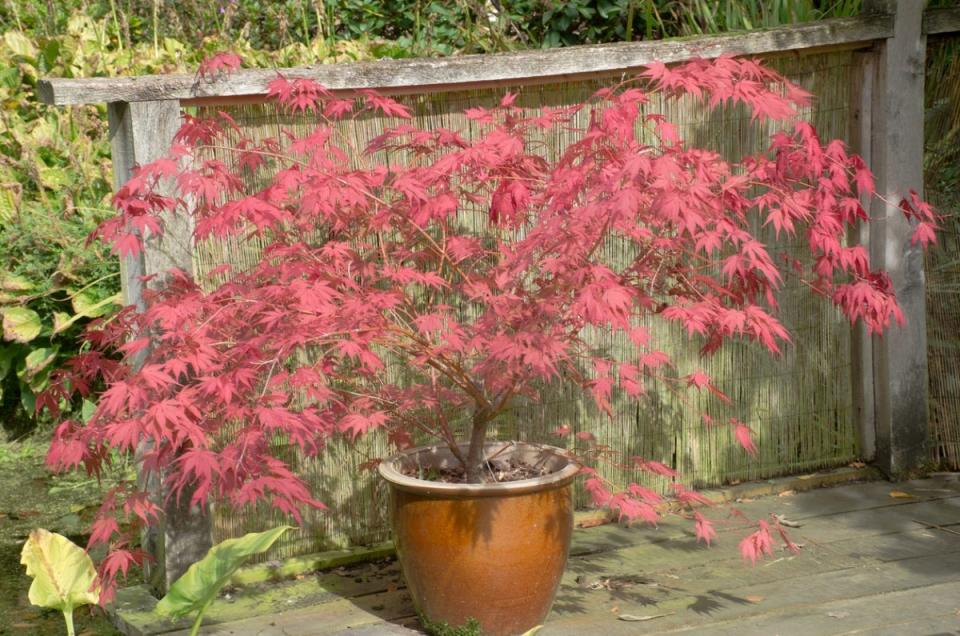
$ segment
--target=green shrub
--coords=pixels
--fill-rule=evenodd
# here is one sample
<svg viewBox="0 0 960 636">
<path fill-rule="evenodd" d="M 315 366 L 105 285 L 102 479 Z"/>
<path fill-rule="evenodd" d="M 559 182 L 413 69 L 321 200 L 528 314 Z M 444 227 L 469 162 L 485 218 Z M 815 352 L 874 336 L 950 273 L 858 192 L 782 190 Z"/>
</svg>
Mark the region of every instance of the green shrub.
<svg viewBox="0 0 960 636">
<path fill-rule="evenodd" d="M 95 105 L 64 108 L 39 105 L 34 97 L 37 80 L 42 76 L 80 77 L 192 71 L 209 52 L 225 48 L 226 42 L 207 37 L 198 49 L 166 37 L 155 50 L 150 42 L 122 48 L 110 37 L 110 18 L 76 14 L 66 19 L 61 35 L 49 36 L 8 29 L 0 39 L 0 100 L 4 107 L 0 122 L 0 252 L 8 256 L 0 266 L 0 316 L 4 321 L 0 345 L 0 422 L 9 435 L 20 436 L 34 427 L 35 395 L 44 388 L 50 371 L 77 351 L 77 334 L 90 319 L 107 318 L 120 304 L 117 259 L 98 243 L 87 244 L 86 237 L 98 223 L 111 214 L 112 172 L 105 106 Z M 310 46 L 296 43 L 276 51 L 258 51 L 245 44 L 234 48 L 248 66 L 298 65 L 325 60 L 373 59 L 393 52 L 389 43 L 339 41 L 332 49 L 319 40 Z M 82 414 L 83 404 L 63 405 Z"/>
</svg>

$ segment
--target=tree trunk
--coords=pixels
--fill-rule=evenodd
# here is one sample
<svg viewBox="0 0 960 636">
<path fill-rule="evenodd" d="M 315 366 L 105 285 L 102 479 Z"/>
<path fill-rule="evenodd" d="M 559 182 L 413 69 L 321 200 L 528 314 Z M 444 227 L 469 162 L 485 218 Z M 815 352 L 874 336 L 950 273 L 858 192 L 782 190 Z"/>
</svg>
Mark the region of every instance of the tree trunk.
<svg viewBox="0 0 960 636">
<path fill-rule="evenodd" d="M 483 453 L 489 419 L 484 411 L 479 410 L 474 413 L 469 447 L 465 465 L 466 479 L 467 483 L 480 483 L 483 466 L 484 453 Z"/>
</svg>

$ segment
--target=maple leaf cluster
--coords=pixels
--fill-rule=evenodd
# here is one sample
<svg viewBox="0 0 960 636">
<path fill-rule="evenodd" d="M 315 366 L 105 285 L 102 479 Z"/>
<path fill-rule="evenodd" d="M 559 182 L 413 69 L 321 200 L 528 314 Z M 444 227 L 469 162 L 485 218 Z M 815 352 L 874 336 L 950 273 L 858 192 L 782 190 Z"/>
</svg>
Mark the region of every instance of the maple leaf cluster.
<svg viewBox="0 0 960 636">
<path fill-rule="evenodd" d="M 469 139 L 454 130 L 417 128 L 406 106 L 370 91 L 345 99 L 306 79 L 276 78 L 268 89 L 283 109 L 315 118 L 313 131 L 253 140 L 225 112 L 204 120 L 186 116 L 169 157 L 139 168 L 114 197 L 118 214 L 95 232 L 121 256 L 140 252 L 144 235 L 162 235 L 169 214 L 193 214 L 196 240 L 256 241 L 260 255 L 242 267 L 223 263 L 201 281 L 174 270 L 148 292 L 144 311 L 126 310 L 87 333 L 92 345 L 56 375 L 41 403 L 55 412 L 60 402 L 106 387 L 90 420 L 60 423 L 47 460 L 53 468 L 99 471 L 113 452 L 139 452 L 143 471 L 163 472 L 171 497 L 225 500 L 236 506 L 264 502 L 297 518 L 304 506 L 323 506 L 276 451 L 277 438 L 314 457 L 332 437 L 355 438 L 377 429 L 401 448 L 429 436 L 449 445 L 471 478 L 479 470 L 481 445 L 491 422 L 519 399 L 537 399 L 539 386 L 554 382 L 575 383 L 607 414 L 616 391 L 641 400 L 651 381 L 721 394 L 702 371 L 681 375 L 640 322 L 655 317 L 680 325 L 708 354 L 733 337 L 752 340 L 776 355 L 790 338 L 777 316 L 777 292 L 791 275 L 876 333 L 902 318 L 888 276 L 871 268 L 864 248 L 846 243 L 848 229 L 868 219 L 861 202 L 874 194 L 873 180 L 863 161 L 837 140 L 824 144 L 810 125 L 796 116 L 809 95 L 754 61 L 723 58 L 670 67 L 660 64 L 575 106 L 544 109 L 530 117 L 509 94 L 495 107 L 466 110 L 476 134 Z M 688 145 L 665 117 L 646 112 L 653 91 L 745 106 L 757 120 L 781 122 L 767 152 L 732 161 L 709 149 Z M 134 487 L 105 502 L 91 541 L 114 543 L 106 574 L 118 574 L 134 559 L 117 519 L 154 524 L 161 511 Z M 611 507 L 625 518 L 657 522 L 664 498 L 635 483 L 618 492 L 588 469 L 586 486 L 597 504 Z M 393 125 L 363 148 L 353 147 L 338 130 L 338 120 L 371 115 L 392 118 Z M 761 226 L 806 240 L 810 263 L 785 262 L 757 234 Z M 709 520 L 694 509 L 707 500 L 675 483 L 671 498 L 695 521 L 697 537 L 709 543 L 717 536 Z M 901 204 L 922 246 L 932 241 L 937 214 L 915 196 Z M 625 333 L 635 353 L 622 360 L 587 343 L 586 330 Z M 770 528 L 764 523 L 741 549 L 750 560 L 770 551 Z M 555 155 L 544 152 L 542 140 L 561 132 L 576 140 Z M 732 419 L 731 434 L 748 452 L 757 452 L 748 427 Z M 637 468 L 672 480 L 676 475 L 669 466 L 637 458 Z M 226 56 L 205 67 L 205 74 L 231 68 L 234 61 Z M 613 244 L 621 258 L 605 256 Z"/>
</svg>

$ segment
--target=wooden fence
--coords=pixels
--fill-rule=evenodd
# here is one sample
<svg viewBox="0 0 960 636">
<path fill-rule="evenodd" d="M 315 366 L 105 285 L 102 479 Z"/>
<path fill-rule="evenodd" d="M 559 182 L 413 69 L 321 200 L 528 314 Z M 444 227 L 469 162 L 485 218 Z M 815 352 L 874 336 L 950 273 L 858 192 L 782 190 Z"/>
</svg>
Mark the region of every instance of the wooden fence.
<svg viewBox="0 0 960 636">
<path fill-rule="evenodd" d="M 850 240 L 867 243 L 874 265 L 889 270 L 909 324 L 880 340 L 850 327 L 827 305 L 784 291 L 784 320 L 797 336 L 797 344 L 784 359 L 773 361 L 748 346 L 736 347 L 701 364 L 736 397 L 733 410 L 759 432 L 761 457 L 747 462 L 719 432 L 704 431 L 694 416 L 702 405 L 682 405 L 664 398 L 644 412 L 624 405 L 612 422 L 597 417 L 573 395 L 552 395 L 538 405 L 520 405 L 498 432 L 510 436 L 519 418 L 534 422 L 527 434 L 536 439 L 565 418 L 618 448 L 677 465 L 699 486 L 848 462 L 857 457 L 873 460 L 890 475 L 901 474 L 925 462 L 927 455 L 927 362 L 923 257 L 910 243 L 910 227 L 894 207 L 876 200 L 869 213 L 880 221 Z M 843 137 L 866 159 L 876 175 L 878 193 L 895 202 L 894 193 L 922 189 L 924 59 L 927 35 L 960 31 L 960 9 L 923 12 L 923 1 L 866 0 L 863 16 L 760 31 L 669 41 L 628 43 L 481 56 L 386 61 L 280 70 L 286 77 L 308 77 L 341 92 L 370 88 L 395 95 L 413 107 L 419 124 L 457 128 L 457 112 L 465 105 L 492 99 L 508 89 L 519 89 L 524 108 L 576 101 L 598 84 L 633 72 L 653 61 L 671 62 L 730 54 L 760 56 L 821 98 L 807 115 L 826 137 Z M 188 76 L 42 80 L 37 87 L 41 100 L 53 104 L 108 103 L 116 186 L 126 181 L 133 166 L 155 160 L 167 151 L 184 107 L 228 109 L 247 131 L 284 122 L 294 127 L 309 125 L 309 120 L 286 119 L 264 103 L 267 83 L 277 75 L 274 70 L 247 70 L 207 81 Z M 280 556 L 387 538 L 373 482 L 355 479 L 357 456 L 334 446 L 322 461 L 302 468 L 334 513 L 307 519 L 308 532 L 281 547 Z M 272 523 L 268 515 L 241 515 L 219 509 L 212 514 L 168 504 L 163 528 L 144 540 L 158 558 L 154 581 L 161 589 L 209 547 L 211 540 Z M 189 221 L 175 218 L 162 240 L 150 240 L 145 255 L 122 264 L 125 299 L 141 306 L 142 277 L 176 267 L 197 273 L 207 271 L 224 246 L 193 246 Z M 756 151 L 763 136 L 735 108 L 707 112 L 682 103 L 666 114 L 680 123 L 683 137 L 733 155 Z M 368 122 L 349 131 L 360 142 L 390 122 Z M 662 337 L 675 339 L 677 357 L 695 355 L 680 337 L 665 331 Z M 248 247 L 233 245 L 226 256 L 237 260 Z"/>
</svg>

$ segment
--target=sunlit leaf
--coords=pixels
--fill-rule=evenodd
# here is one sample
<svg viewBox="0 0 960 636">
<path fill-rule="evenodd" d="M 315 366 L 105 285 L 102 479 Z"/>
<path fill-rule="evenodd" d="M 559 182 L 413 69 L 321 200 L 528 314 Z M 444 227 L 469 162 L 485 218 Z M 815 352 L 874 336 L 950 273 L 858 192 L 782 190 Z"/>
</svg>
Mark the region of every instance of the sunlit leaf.
<svg viewBox="0 0 960 636">
<path fill-rule="evenodd" d="M 35 393 L 40 391 L 45 387 L 47 378 L 60 348 L 55 346 L 48 348 L 38 348 L 30 351 L 18 366 L 17 374 L 18 378 L 29 385 Z"/>
<path fill-rule="evenodd" d="M 5 45 L 14 55 L 30 59 L 35 58 L 37 51 L 32 41 L 25 35 L 17 31 L 7 31 L 3 37 Z"/>
<path fill-rule="evenodd" d="M 5 339 L 17 342 L 29 342 L 40 334 L 42 327 L 41 319 L 38 313 L 26 307 L 2 307 L 0 311 L 3 318 L 3 334 Z"/>
<path fill-rule="evenodd" d="M 9 273 L 0 274 L 0 289 L 12 292 L 22 292 L 34 289 L 34 285 L 26 278 L 20 275 Z"/>
<path fill-rule="evenodd" d="M 76 319 L 76 315 L 72 316 L 65 312 L 54 312 L 53 317 L 53 334 L 59 334 L 73 324 Z"/>
<path fill-rule="evenodd" d="M 26 567 L 26 574 L 34 579 L 27 595 L 31 603 L 38 606 L 61 611 L 66 621 L 68 634 L 73 635 L 72 613 L 75 608 L 87 604 L 98 604 L 100 591 L 93 562 L 87 553 L 64 536 L 40 528 L 32 531 L 22 550 L 20 563 Z"/>
<path fill-rule="evenodd" d="M 72 179 L 69 172 L 65 168 L 56 167 L 38 166 L 38 174 L 40 183 L 46 188 L 53 190 L 57 190 L 69 185 Z"/>
<path fill-rule="evenodd" d="M 94 293 L 89 290 L 85 290 L 74 295 L 72 299 L 72 305 L 76 314 L 69 322 L 67 326 L 80 317 L 87 318 L 94 318 L 102 316 L 110 312 L 113 305 L 120 305 L 122 302 L 122 297 L 120 293 L 101 299 L 97 298 Z"/>
<path fill-rule="evenodd" d="M 0 224 L 9 224 L 15 219 L 18 213 L 20 203 L 17 191 L 11 188 L 5 188 L 0 191 Z"/>
<path fill-rule="evenodd" d="M 37 119 L 29 133 L 29 138 L 31 142 L 31 146 L 35 148 L 40 147 L 53 145 L 54 137 L 55 134 L 52 125 L 45 119 Z"/>
</svg>

